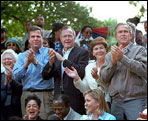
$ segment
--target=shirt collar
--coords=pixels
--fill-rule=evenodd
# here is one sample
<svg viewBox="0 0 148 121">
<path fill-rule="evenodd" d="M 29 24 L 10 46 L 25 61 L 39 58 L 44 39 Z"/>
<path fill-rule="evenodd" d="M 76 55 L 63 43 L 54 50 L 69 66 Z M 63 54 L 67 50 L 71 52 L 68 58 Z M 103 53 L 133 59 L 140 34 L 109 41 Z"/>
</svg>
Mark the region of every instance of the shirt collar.
<svg viewBox="0 0 148 121">
<path fill-rule="evenodd" d="M 64 47 L 62 51 L 63 55 L 67 53 L 70 53 L 71 51 L 74 47 L 70 48 L 66 51 L 64 51 Z"/>
<path fill-rule="evenodd" d="M 64 117 L 64 120 L 68 120 L 67 119 L 72 110 L 70 107 L 69 113 Z"/>
<path fill-rule="evenodd" d="M 128 42 L 130 43 L 123 49 L 124 53 L 125 54 L 131 50 L 131 46 L 133 46 L 133 43 L 132 42 Z"/>
<path fill-rule="evenodd" d="M 39 54 L 43 52 L 42 49 L 45 47 L 41 46 L 36 52 L 39 53 Z"/>
</svg>

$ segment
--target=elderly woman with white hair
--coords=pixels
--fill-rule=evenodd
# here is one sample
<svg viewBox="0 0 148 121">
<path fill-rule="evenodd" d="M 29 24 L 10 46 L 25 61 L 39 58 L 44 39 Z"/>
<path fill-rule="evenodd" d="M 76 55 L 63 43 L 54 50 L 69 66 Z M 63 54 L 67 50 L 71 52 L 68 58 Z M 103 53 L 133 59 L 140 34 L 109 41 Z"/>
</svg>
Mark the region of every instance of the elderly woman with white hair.
<svg viewBox="0 0 148 121">
<path fill-rule="evenodd" d="M 3 71 L 1 71 L 1 120 L 7 120 L 12 116 L 21 116 L 21 112 L 20 99 L 22 87 L 22 85 L 13 80 L 13 77 L 12 70 L 17 59 L 17 55 L 12 49 L 8 49 L 4 51 L 1 56 L 1 70 L 3 67 Z"/>
</svg>

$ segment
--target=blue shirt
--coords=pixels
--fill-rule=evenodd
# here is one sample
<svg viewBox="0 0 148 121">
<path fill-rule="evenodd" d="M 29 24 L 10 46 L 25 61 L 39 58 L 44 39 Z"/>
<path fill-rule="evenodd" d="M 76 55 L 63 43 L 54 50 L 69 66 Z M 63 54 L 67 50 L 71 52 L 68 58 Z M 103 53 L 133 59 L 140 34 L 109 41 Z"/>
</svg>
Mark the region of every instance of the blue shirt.
<svg viewBox="0 0 148 121">
<path fill-rule="evenodd" d="M 13 77 L 15 81 L 19 80 L 23 81 L 21 82 L 23 86 L 23 90 L 33 89 L 40 90 L 45 90 L 54 89 L 54 82 L 53 78 L 48 80 L 43 80 L 42 76 L 42 72 L 44 67 L 47 63 L 49 61 L 48 52 L 48 48 L 41 47 L 40 49 L 35 52 L 35 58 L 37 61 L 38 62 L 36 66 L 32 63 L 29 64 L 27 69 L 24 68 L 24 65 L 26 61 L 26 53 L 27 53 L 26 51 L 20 54 L 19 53 L 18 60 L 17 59 L 16 63 L 13 69 Z"/>
<path fill-rule="evenodd" d="M 98 120 L 116 120 L 116 118 L 112 115 L 106 112 L 104 112 L 103 115 L 98 117 Z M 79 119 L 82 120 L 94 120 L 93 115 L 87 114 L 89 115 L 84 115 Z"/>
</svg>

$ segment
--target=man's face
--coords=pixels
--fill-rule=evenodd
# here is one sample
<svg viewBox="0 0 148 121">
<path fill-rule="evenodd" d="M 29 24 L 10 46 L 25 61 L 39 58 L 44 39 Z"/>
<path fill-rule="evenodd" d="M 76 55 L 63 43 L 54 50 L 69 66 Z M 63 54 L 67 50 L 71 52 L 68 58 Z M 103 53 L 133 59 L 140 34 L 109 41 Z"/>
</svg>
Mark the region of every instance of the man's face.
<svg viewBox="0 0 148 121">
<path fill-rule="evenodd" d="M 62 31 L 61 34 L 60 38 L 62 43 L 64 47 L 64 49 L 65 51 L 73 47 L 74 46 L 74 42 L 75 38 L 73 34 L 73 31 L 72 30 L 68 28 L 68 29 Z"/>
<path fill-rule="evenodd" d="M 41 36 L 41 31 L 39 30 L 35 30 L 37 31 L 32 31 L 30 32 L 29 41 L 30 45 L 32 49 L 38 49 L 42 46 L 43 42 L 42 35 Z"/>
<path fill-rule="evenodd" d="M 36 25 L 42 28 L 43 28 L 44 22 L 44 18 L 40 16 L 37 16 L 36 21 Z"/>
<path fill-rule="evenodd" d="M 127 25 L 122 25 L 118 26 L 118 27 L 116 31 L 115 38 L 117 41 L 119 45 L 127 46 L 128 45 L 131 38 L 131 33 L 130 35 L 129 29 Z"/>
<path fill-rule="evenodd" d="M 63 103 L 65 102 L 59 101 L 54 101 L 53 105 L 54 109 L 55 112 L 57 116 L 61 119 L 62 119 L 68 114 L 69 110 L 69 106 L 67 106 Z"/>
</svg>

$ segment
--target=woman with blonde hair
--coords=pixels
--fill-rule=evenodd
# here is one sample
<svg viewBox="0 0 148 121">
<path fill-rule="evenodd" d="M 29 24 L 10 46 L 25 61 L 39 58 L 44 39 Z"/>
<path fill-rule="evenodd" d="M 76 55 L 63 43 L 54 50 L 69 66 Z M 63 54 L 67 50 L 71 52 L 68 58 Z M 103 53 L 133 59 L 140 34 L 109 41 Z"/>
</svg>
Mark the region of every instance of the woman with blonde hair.
<svg viewBox="0 0 148 121">
<path fill-rule="evenodd" d="M 87 115 L 83 115 L 80 119 L 81 120 L 116 120 L 116 118 L 112 115 L 108 113 L 109 111 L 109 109 L 104 97 L 104 95 L 101 90 L 97 89 L 93 89 L 95 90 L 89 90 L 87 91 L 83 94 L 85 99 L 85 106 L 87 111 Z"/>
</svg>

